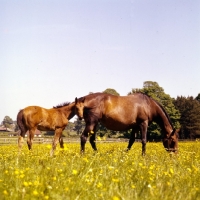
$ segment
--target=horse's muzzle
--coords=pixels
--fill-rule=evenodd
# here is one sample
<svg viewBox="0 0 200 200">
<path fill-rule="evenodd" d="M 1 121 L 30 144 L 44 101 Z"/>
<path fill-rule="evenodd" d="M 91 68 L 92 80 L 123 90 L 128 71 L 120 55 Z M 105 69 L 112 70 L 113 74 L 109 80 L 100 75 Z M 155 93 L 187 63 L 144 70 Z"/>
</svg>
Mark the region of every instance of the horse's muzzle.
<svg viewBox="0 0 200 200">
<path fill-rule="evenodd" d="M 79 117 L 79 120 L 82 120 L 83 118 L 84 117 Z"/>
</svg>

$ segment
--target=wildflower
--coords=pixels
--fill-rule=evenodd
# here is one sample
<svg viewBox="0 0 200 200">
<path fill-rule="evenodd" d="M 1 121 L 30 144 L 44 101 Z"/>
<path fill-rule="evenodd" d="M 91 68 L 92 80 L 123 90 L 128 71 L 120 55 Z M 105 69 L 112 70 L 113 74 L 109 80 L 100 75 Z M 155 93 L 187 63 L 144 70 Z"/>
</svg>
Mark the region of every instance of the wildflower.
<svg viewBox="0 0 200 200">
<path fill-rule="evenodd" d="M 14 173 L 17 175 L 19 174 L 19 171 L 17 170 L 16 169 Z"/>
<path fill-rule="evenodd" d="M 47 189 L 51 190 L 53 188 L 51 187 L 53 186 L 49 185 L 48 184 Z"/>
<path fill-rule="evenodd" d="M 134 190 L 135 189 L 135 185 L 132 184 L 131 186 Z"/>
<path fill-rule="evenodd" d="M 98 135 L 97 140 L 101 141 L 101 137 L 99 136 Z"/>
<path fill-rule="evenodd" d="M 79 172 L 77 170 L 73 170 L 72 173 L 73 174 L 75 175 Z"/>
<path fill-rule="evenodd" d="M 112 178 L 112 181 L 117 183 L 118 181 L 119 183 L 119 179 Z"/>
<path fill-rule="evenodd" d="M 8 195 L 8 193 L 5 189 L 3 192 L 4 195 Z"/>
<path fill-rule="evenodd" d="M 97 188 L 99 188 L 103 186 L 102 183 L 99 182 L 97 185 Z"/>
<path fill-rule="evenodd" d="M 144 165 L 142 163 L 138 163 L 140 164 L 138 165 L 142 167 Z"/>
<path fill-rule="evenodd" d="M 87 158 L 83 158 L 84 161 L 87 162 L 88 162 L 88 159 Z"/>
<path fill-rule="evenodd" d="M 29 184 L 30 187 L 32 184 L 32 182 L 27 183 Z"/>
<path fill-rule="evenodd" d="M 112 166 L 107 167 L 111 170 L 115 168 Z"/>
<path fill-rule="evenodd" d="M 170 173 L 173 174 L 174 172 L 172 168 L 170 168 Z"/>
<path fill-rule="evenodd" d="M 190 172 L 193 171 L 189 168 L 186 169 Z"/>
<path fill-rule="evenodd" d="M 33 192 L 34 197 L 35 196 L 39 195 L 38 194 L 38 193 L 35 189 Z"/>
<path fill-rule="evenodd" d="M 36 186 L 40 185 L 40 182 L 36 180 L 37 181 L 35 181 L 32 183 Z"/>
<path fill-rule="evenodd" d="M 22 174 L 18 177 L 20 178 L 24 178 L 24 176 L 26 175 Z"/>
<path fill-rule="evenodd" d="M 88 172 L 92 172 L 93 170 L 91 167 L 88 171 Z"/>
<path fill-rule="evenodd" d="M 48 146 L 47 144 L 47 148 L 50 149 L 53 147 L 49 144 Z"/>
<path fill-rule="evenodd" d="M 29 186 L 28 182 L 23 182 L 23 184 L 25 187 Z"/>
<path fill-rule="evenodd" d="M 113 200 L 120 200 L 120 198 L 116 196 L 113 196 Z"/>
<path fill-rule="evenodd" d="M 61 169 L 56 170 L 60 173 L 64 170 Z"/>
</svg>

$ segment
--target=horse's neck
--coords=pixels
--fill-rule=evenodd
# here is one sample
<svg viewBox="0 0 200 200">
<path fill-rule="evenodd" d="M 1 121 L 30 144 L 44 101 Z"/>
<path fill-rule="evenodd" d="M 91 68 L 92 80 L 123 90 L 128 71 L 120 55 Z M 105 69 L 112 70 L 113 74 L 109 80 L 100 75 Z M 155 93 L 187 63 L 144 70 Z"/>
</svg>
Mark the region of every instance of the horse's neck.
<svg viewBox="0 0 200 200">
<path fill-rule="evenodd" d="M 71 104 L 62 108 L 61 109 L 62 112 L 68 120 L 69 120 L 74 117 L 75 113 L 75 111 L 74 104 Z"/>
<path fill-rule="evenodd" d="M 163 110 L 159 107 L 157 109 L 157 116 L 155 118 L 155 122 L 159 125 L 161 129 L 165 131 L 165 132 L 170 134 L 172 132 L 173 128 L 168 118 Z"/>
</svg>

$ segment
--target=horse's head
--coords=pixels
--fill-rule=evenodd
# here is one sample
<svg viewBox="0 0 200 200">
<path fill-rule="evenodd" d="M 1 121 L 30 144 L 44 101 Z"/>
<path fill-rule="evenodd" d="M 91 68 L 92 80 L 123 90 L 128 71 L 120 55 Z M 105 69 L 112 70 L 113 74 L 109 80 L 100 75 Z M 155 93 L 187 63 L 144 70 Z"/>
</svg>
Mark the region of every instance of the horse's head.
<svg viewBox="0 0 200 200">
<path fill-rule="evenodd" d="M 78 99 L 77 98 L 76 96 L 75 101 L 76 115 L 78 116 L 79 120 L 82 120 L 83 118 L 84 104 L 85 99 L 86 98 L 82 97 Z"/>
<path fill-rule="evenodd" d="M 178 149 L 178 134 L 179 130 L 173 129 L 172 133 L 169 135 L 168 136 L 166 135 L 163 140 L 163 144 L 165 148 L 167 151 L 177 153 Z"/>
</svg>

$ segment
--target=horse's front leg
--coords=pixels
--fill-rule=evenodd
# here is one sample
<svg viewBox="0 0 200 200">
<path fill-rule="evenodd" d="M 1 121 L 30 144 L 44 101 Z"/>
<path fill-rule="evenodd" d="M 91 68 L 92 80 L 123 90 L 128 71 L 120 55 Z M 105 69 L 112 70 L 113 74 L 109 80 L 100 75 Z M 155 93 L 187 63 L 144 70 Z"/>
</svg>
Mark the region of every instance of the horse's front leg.
<svg viewBox="0 0 200 200">
<path fill-rule="evenodd" d="M 84 153 L 85 151 L 85 145 L 87 141 L 88 135 L 87 127 L 85 127 L 84 131 L 82 133 L 80 138 L 81 140 L 81 153 Z"/>
<path fill-rule="evenodd" d="M 95 151 L 97 151 L 95 139 L 96 139 L 96 129 L 97 125 L 96 124 L 93 131 L 90 131 L 89 135 L 90 133 L 90 143 L 92 147 Z"/>
<path fill-rule="evenodd" d="M 85 145 L 89 134 L 91 134 L 95 132 L 93 132 L 95 125 L 94 123 L 86 123 L 86 126 L 81 136 L 81 152 L 84 153 L 85 151 Z M 96 150 L 96 144 L 94 142 L 95 138 L 95 134 L 94 135 L 91 140 L 91 138 L 90 137 L 90 142 L 94 150 Z"/>
<path fill-rule="evenodd" d="M 142 143 L 142 155 L 143 157 L 146 153 L 146 148 L 147 134 L 148 121 L 143 121 L 145 122 L 141 123 L 140 127 L 141 131 Z"/>
<path fill-rule="evenodd" d="M 57 128 L 55 131 L 54 137 L 52 145 L 52 149 L 50 153 L 51 157 L 53 155 L 56 148 L 57 144 L 61 137 L 62 133 L 62 128 Z"/>
</svg>

